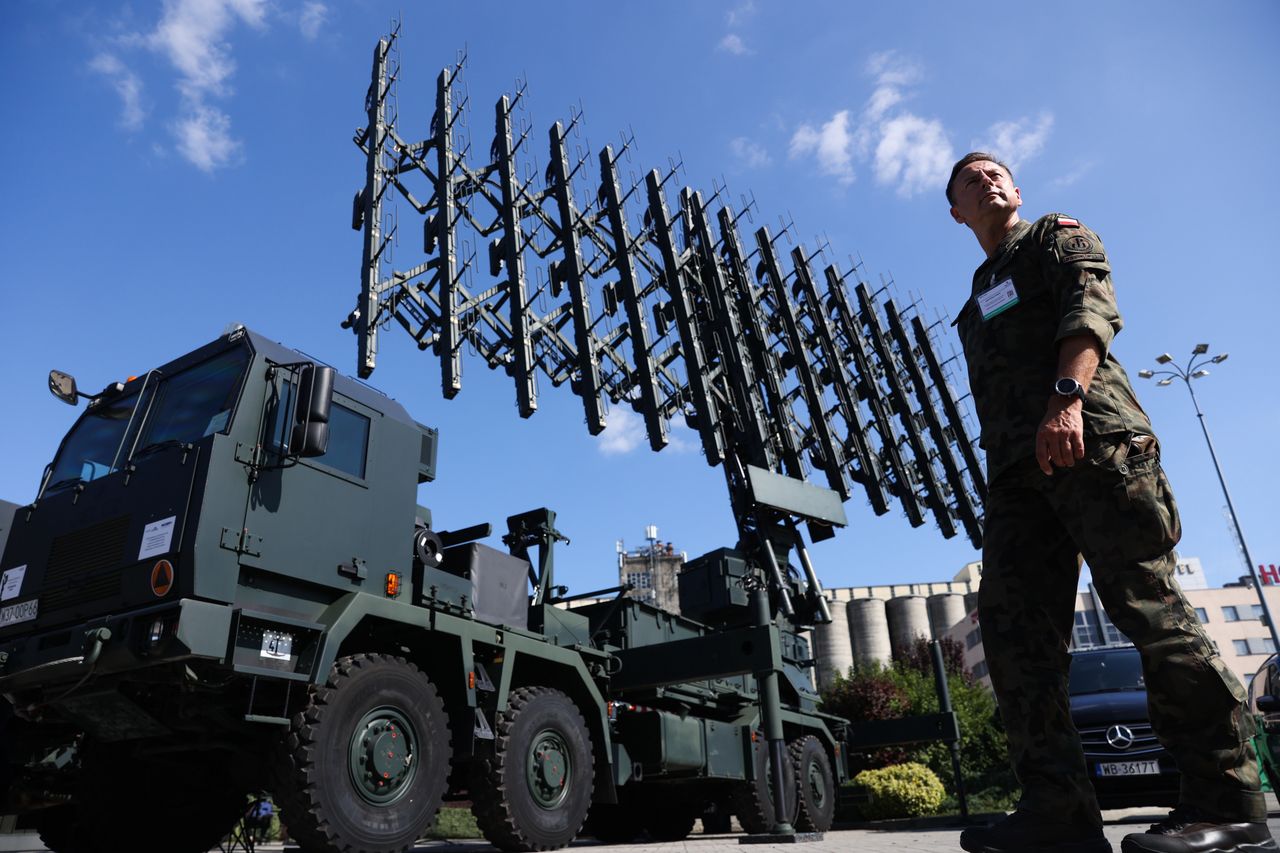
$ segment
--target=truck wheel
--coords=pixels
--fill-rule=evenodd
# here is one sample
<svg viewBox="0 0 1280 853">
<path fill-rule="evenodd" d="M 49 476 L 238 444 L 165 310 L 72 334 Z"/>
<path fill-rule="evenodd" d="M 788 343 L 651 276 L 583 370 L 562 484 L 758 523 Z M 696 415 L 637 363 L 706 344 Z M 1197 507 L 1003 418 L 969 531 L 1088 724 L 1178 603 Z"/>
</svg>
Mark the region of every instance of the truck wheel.
<svg viewBox="0 0 1280 853">
<path fill-rule="evenodd" d="M 393 853 L 409 849 L 434 819 L 444 795 L 451 753 L 447 717 L 435 687 L 417 668 L 403 659 L 376 654 L 360 654 L 337 660 L 326 684 L 314 689 L 307 707 L 295 715 L 284 747 L 276 793 L 285 825 L 303 848 Z"/>
<path fill-rule="evenodd" d="M 512 691 L 507 709 L 498 715 L 494 759 L 475 762 L 471 792 L 476 822 L 488 841 L 503 851 L 544 851 L 565 847 L 581 830 L 592 798 L 594 774 L 592 745 L 585 722 L 576 705 L 563 692 L 545 687 L 523 687 Z"/>
<path fill-rule="evenodd" d="M 750 834 L 763 834 L 771 831 L 775 824 L 775 811 L 773 802 L 768 743 L 763 739 L 754 745 L 753 756 L 756 778 L 736 784 L 732 797 L 732 810 L 737 816 L 745 831 Z M 787 804 L 787 813 L 783 818 L 789 823 L 796 809 L 796 797 L 794 764 L 788 751 L 783 750 L 784 799 Z"/>
<path fill-rule="evenodd" d="M 837 795 L 830 759 L 820 741 L 811 734 L 792 741 L 789 747 L 791 758 L 795 766 L 798 807 L 794 825 L 798 832 L 827 832 L 832 825 Z"/>
</svg>

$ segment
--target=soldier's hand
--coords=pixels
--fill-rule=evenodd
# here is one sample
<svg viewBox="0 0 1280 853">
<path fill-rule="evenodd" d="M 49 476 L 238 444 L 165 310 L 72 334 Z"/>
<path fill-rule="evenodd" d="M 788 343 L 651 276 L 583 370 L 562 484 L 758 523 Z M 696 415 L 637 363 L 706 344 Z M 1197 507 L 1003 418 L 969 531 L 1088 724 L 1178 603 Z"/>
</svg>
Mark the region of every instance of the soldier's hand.
<svg viewBox="0 0 1280 853">
<path fill-rule="evenodd" d="M 1055 395 L 1049 401 L 1047 412 L 1037 431 L 1035 448 L 1037 463 L 1045 475 L 1052 475 L 1054 465 L 1062 467 L 1072 467 L 1077 459 L 1083 458 L 1084 454 L 1082 409 L 1084 404 L 1077 398 L 1068 398 Z"/>
</svg>

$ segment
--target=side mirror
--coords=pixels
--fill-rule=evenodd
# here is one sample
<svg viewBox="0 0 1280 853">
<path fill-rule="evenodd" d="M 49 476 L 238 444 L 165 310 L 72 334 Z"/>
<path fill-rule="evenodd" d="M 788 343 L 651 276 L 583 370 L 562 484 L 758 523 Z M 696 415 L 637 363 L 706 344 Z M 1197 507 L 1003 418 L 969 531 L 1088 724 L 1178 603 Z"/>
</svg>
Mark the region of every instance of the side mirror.
<svg viewBox="0 0 1280 853">
<path fill-rule="evenodd" d="M 78 401 L 79 394 L 74 377 L 61 371 L 51 370 L 48 379 L 48 388 L 54 396 L 66 403 L 75 406 Z"/>
<path fill-rule="evenodd" d="M 1280 712 L 1280 698 L 1269 695 L 1257 696 L 1256 703 L 1257 709 L 1264 714 L 1272 714 Z"/>
<path fill-rule="evenodd" d="M 290 447 L 300 457 L 314 457 L 323 455 L 327 450 L 329 421 L 336 372 L 333 367 L 310 364 L 301 368 Z"/>
</svg>

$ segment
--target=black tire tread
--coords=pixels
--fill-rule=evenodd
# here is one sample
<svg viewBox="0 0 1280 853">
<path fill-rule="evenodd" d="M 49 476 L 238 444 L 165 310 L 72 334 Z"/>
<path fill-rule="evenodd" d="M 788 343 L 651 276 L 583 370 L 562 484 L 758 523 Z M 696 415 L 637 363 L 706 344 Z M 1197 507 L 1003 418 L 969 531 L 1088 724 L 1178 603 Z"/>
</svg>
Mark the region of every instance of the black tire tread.
<svg viewBox="0 0 1280 853">
<path fill-rule="evenodd" d="M 793 825 L 798 832 L 826 832 L 831 828 L 834 811 L 834 799 L 826 815 L 817 813 L 810 805 L 806 796 L 808 776 L 804 766 L 804 756 L 811 746 L 826 756 L 826 752 L 818 738 L 812 735 L 806 735 L 795 739 L 788 745 L 795 771 L 795 779 L 797 795 L 796 814 Z M 837 797 L 833 775 L 831 775 L 828 756 L 827 771 L 827 780 L 828 798 Z"/>
<path fill-rule="evenodd" d="M 487 841 L 506 853 L 527 853 L 557 849 L 551 846 L 535 843 L 522 832 L 514 815 L 506 789 L 505 772 L 513 726 L 520 715 L 534 699 L 540 696 L 558 696 L 563 698 L 573 710 L 577 723 L 585 734 L 586 723 L 575 703 L 560 690 L 539 686 L 514 688 L 510 694 L 506 711 L 498 714 L 495 729 L 495 758 L 490 762 L 476 762 L 475 773 L 471 787 L 472 808 L 478 827 Z M 585 772 L 593 772 L 594 752 L 590 736 L 586 740 L 588 755 Z M 580 826 L 575 829 L 575 835 L 582 830 Z M 523 756 L 517 756 L 516 760 L 523 760 Z"/>
<path fill-rule="evenodd" d="M 402 666 L 415 673 L 422 674 L 418 667 L 401 657 L 381 654 L 363 653 L 340 658 L 334 663 L 327 683 L 314 687 L 308 706 L 295 714 L 284 746 L 285 760 L 279 764 L 282 771 L 273 792 L 284 822 L 288 826 L 290 835 L 304 849 L 320 849 L 352 853 L 367 853 L 363 848 L 341 843 L 328 815 L 310 794 L 323 783 L 314 758 L 320 733 L 332 706 L 344 683 L 360 672 L 375 667 L 392 664 Z M 437 721 L 443 731 L 446 763 L 450 748 L 447 716 L 442 713 Z M 435 686 L 423 676 L 425 687 L 439 701 Z M 405 852 L 415 846 L 412 840 L 399 849 Z"/>
</svg>

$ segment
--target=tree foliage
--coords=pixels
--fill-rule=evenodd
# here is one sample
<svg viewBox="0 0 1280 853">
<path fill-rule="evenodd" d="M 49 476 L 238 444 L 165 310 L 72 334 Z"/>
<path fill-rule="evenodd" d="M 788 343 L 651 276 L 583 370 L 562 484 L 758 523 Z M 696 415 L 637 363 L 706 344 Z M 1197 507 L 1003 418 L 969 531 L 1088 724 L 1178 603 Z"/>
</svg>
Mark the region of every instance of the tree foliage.
<svg viewBox="0 0 1280 853">
<path fill-rule="evenodd" d="M 929 641 L 920 638 L 888 667 L 877 664 L 855 667 L 822 692 L 822 709 L 850 720 L 856 731 L 857 723 L 938 713 L 940 708 L 936 690 Z M 958 717 L 961 735 L 961 771 L 969 793 L 993 788 L 1007 792 L 1016 786 L 1009 765 L 1006 742 L 992 694 L 964 667 L 962 644 L 948 638 L 941 643 L 952 706 Z M 956 791 L 950 748 L 944 742 L 933 742 L 877 749 L 850 757 L 851 773 L 914 761 L 928 766 L 942 781 L 948 791 Z"/>
</svg>

